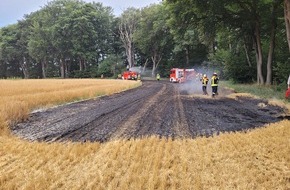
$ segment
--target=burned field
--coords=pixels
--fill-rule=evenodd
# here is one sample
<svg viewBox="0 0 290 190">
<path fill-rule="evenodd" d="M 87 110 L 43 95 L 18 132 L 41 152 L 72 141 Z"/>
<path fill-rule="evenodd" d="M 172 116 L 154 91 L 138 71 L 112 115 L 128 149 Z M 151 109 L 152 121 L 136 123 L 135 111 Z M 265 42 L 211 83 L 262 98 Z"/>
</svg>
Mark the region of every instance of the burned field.
<svg viewBox="0 0 290 190">
<path fill-rule="evenodd" d="M 202 97 L 200 91 L 193 91 L 189 88 L 195 84 L 189 84 L 185 89 L 184 84 L 173 84 L 166 81 L 143 81 L 143 85 L 137 88 L 109 96 L 64 105 L 32 113 L 27 121 L 20 123 L 15 126 L 11 127 L 13 133 L 22 138 L 33 141 L 44 141 L 51 142 L 55 141 L 92 142 L 105 142 L 118 139 L 127 139 L 147 137 L 153 135 L 162 137 L 181 138 L 193 138 L 199 136 L 210 136 L 222 132 L 241 131 L 263 126 L 268 123 L 272 123 L 281 120 L 285 110 L 280 107 L 268 104 L 267 100 L 254 99 L 246 97 L 238 97 L 234 99 L 221 95 L 214 99 L 207 96 Z"/>
</svg>

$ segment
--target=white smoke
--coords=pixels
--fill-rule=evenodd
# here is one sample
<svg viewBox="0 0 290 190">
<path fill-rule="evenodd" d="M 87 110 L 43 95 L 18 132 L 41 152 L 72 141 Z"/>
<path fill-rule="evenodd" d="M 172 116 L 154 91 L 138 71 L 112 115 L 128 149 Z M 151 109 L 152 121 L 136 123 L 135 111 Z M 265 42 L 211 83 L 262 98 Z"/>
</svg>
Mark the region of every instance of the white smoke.
<svg viewBox="0 0 290 190">
<path fill-rule="evenodd" d="M 139 67 L 132 67 L 128 69 L 131 71 L 133 71 L 138 73 L 142 73 L 142 67 L 141 66 Z"/>
<path fill-rule="evenodd" d="M 188 81 L 184 83 L 179 84 L 178 88 L 181 93 L 185 93 L 189 95 L 201 95 L 203 94 L 202 87 L 202 82 L 199 80 L 201 79 L 203 75 L 206 75 L 208 77 L 209 81 L 207 87 L 207 91 L 208 95 L 211 95 L 212 91 L 212 89 L 210 83 L 211 78 L 214 72 L 215 73 L 219 74 L 217 70 L 213 69 L 209 69 L 204 67 L 193 67 L 195 68 L 190 68 L 195 70 L 197 75 L 196 76 L 194 80 Z"/>
<path fill-rule="evenodd" d="M 181 93 L 181 94 L 185 93 L 189 95 L 202 95 L 203 93 L 202 89 L 202 85 L 201 81 L 198 80 L 200 79 L 195 79 L 197 80 L 193 80 L 178 84 L 178 88 Z M 208 89 L 207 90 L 209 94 L 210 92 L 209 83 L 208 85 Z"/>
</svg>

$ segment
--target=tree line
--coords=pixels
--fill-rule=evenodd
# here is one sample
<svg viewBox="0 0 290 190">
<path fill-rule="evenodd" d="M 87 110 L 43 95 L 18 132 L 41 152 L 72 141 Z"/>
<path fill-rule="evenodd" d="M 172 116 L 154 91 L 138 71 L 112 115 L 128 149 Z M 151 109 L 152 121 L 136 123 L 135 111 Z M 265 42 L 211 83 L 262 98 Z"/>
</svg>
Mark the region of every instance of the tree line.
<svg viewBox="0 0 290 190">
<path fill-rule="evenodd" d="M 212 70 L 217 71 L 223 78 L 242 83 L 255 83 L 268 85 L 285 82 L 290 72 L 290 62 L 289 58 L 290 46 L 290 0 L 191 0 L 165 0 L 158 4 L 154 4 L 138 9 L 132 7 L 127 9 L 118 17 L 114 17 L 112 8 L 95 2 L 89 3 L 77 0 L 54 0 L 35 12 L 25 15 L 23 19 L 12 25 L 5 26 L 0 29 L 0 78 L 18 77 L 27 78 L 46 78 L 50 77 L 73 78 L 97 77 L 101 75 L 108 77 L 115 77 L 128 67 L 150 68 L 153 76 L 158 72 L 163 76 L 168 76 L 170 69 L 174 67 L 193 68 L 205 72 Z"/>
</svg>

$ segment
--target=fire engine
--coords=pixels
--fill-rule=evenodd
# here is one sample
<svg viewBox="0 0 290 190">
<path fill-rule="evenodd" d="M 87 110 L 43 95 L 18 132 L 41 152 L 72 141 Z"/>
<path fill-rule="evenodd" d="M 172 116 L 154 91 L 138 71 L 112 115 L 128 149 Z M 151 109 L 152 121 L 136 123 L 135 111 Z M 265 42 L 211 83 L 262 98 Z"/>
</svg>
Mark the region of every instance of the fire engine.
<svg viewBox="0 0 290 190">
<path fill-rule="evenodd" d="M 192 80 L 194 80 L 194 79 L 196 75 L 196 73 L 194 69 L 186 69 L 176 68 L 172 68 L 170 72 L 170 82 L 175 82 L 180 83 Z"/>
<path fill-rule="evenodd" d="M 122 76 L 122 79 L 125 80 L 137 80 L 138 74 L 137 72 L 133 71 L 125 71 Z"/>
</svg>

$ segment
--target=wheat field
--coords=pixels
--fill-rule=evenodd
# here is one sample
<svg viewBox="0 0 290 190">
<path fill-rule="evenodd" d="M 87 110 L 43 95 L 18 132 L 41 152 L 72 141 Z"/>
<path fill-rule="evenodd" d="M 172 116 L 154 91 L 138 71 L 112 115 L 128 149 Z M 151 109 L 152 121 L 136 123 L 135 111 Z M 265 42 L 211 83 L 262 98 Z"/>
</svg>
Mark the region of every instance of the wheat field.
<svg viewBox="0 0 290 190">
<path fill-rule="evenodd" d="M 93 97 L 97 95 L 108 94 L 137 86 L 141 83 L 132 81 L 96 80 L 32 80 L 0 81 L 0 123 L 1 127 L 0 132 L 0 189 L 105 189 L 192 189 L 290 189 L 290 122 L 286 120 L 244 133 L 229 133 L 209 138 L 185 139 L 168 139 L 152 137 L 142 139 L 113 141 L 102 144 L 98 143 L 50 143 L 30 142 L 19 139 L 10 134 L 7 125 L 25 118 L 31 110 L 77 100 Z"/>
<path fill-rule="evenodd" d="M 97 97 L 98 96 L 107 95 L 122 91 L 139 86 L 141 85 L 140 81 L 134 81 L 112 80 L 106 79 L 101 80 L 91 79 L 57 79 L 37 80 L 33 79 L 31 80 L 0 80 L 0 133 L 7 133 L 7 125 L 12 125 L 16 122 L 27 119 L 29 112 L 33 110 L 49 107 L 67 102 L 77 101 L 80 100 Z"/>
</svg>

